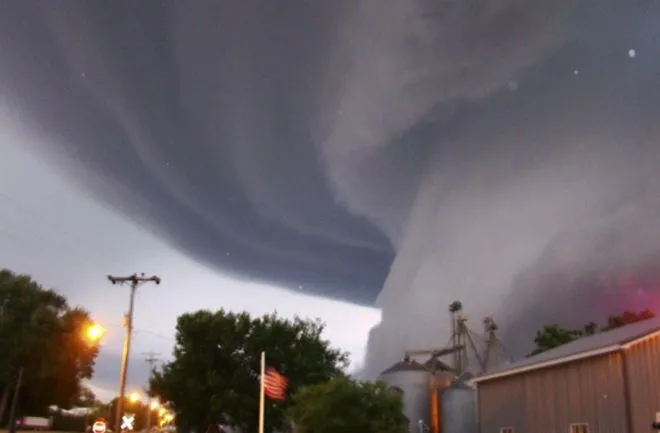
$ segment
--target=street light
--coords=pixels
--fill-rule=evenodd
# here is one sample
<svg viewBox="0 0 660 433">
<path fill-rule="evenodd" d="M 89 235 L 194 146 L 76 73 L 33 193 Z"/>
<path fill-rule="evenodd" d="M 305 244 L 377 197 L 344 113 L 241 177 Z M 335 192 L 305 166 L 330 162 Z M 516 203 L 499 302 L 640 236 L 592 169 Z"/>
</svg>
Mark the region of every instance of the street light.
<svg viewBox="0 0 660 433">
<path fill-rule="evenodd" d="M 166 425 L 170 423 L 174 420 L 174 416 L 173 414 L 168 412 L 164 414 L 161 421 L 163 425 Z"/>
<path fill-rule="evenodd" d="M 95 343 L 99 341 L 105 334 L 106 330 L 98 323 L 94 323 L 87 326 L 85 336 L 89 342 Z"/>
<path fill-rule="evenodd" d="M 174 419 L 174 415 L 163 407 L 159 410 L 159 425 L 162 427 L 167 424 L 171 423 Z"/>
<path fill-rule="evenodd" d="M 147 433 L 151 431 L 151 421 L 152 411 L 159 410 L 157 409 L 163 410 L 158 400 L 154 399 L 150 403 L 147 408 L 147 418 L 146 429 Z"/>
<path fill-rule="evenodd" d="M 132 392 L 128 397 L 130 402 L 134 404 L 140 401 L 141 399 L 141 398 L 140 394 L 136 392 Z"/>
<path fill-rule="evenodd" d="M 94 322 L 91 322 L 87 324 L 83 333 L 83 337 L 87 342 L 90 346 L 97 345 L 104 335 L 106 331 L 104 327 L 99 324 Z M 89 413 L 85 413 L 85 429 L 88 425 Z"/>
</svg>

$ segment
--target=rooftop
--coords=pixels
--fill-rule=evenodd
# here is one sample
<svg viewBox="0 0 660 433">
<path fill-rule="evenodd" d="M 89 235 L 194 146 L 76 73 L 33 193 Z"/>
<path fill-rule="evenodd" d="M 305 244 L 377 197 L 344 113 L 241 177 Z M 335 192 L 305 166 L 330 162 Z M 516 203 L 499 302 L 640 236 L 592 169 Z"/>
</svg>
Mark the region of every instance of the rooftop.
<svg viewBox="0 0 660 433">
<path fill-rule="evenodd" d="M 396 363 L 382 372 L 381 371 L 381 375 L 385 375 L 390 373 L 406 371 L 420 371 L 429 372 L 428 368 L 422 364 L 414 360 L 404 360 Z"/>
<path fill-rule="evenodd" d="M 443 361 L 439 359 L 435 358 L 431 358 L 426 361 L 423 365 L 432 371 L 437 371 L 454 372 L 454 369 L 450 365 Z"/>
<path fill-rule="evenodd" d="M 502 366 L 471 380 L 477 383 L 562 364 L 618 351 L 638 342 L 653 334 L 660 334 L 660 317 L 656 317 L 614 329 L 610 331 L 597 333 L 593 335 L 587 336 L 542 353 Z"/>
<path fill-rule="evenodd" d="M 433 371 L 438 372 L 442 371 L 447 372 L 453 372 L 453 369 L 446 363 L 436 358 L 432 358 L 422 363 L 412 358 L 403 358 L 405 359 L 396 363 L 382 372 L 381 375 L 385 375 L 391 373 L 405 371 L 423 371 L 428 373 Z"/>
</svg>

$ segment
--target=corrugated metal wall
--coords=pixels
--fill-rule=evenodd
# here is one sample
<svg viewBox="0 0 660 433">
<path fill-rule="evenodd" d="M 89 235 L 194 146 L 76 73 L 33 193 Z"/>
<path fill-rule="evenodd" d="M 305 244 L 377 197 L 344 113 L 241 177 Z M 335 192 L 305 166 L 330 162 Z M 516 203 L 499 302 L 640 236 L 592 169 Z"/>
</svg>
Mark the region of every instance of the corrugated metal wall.
<svg viewBox="0 0 660 433">
<path fill-rule="evenodd" d="M 501 427 L 514 427 L 516 433 L 567 433 L 571 423 L 585 422 L 589 424 L 591 433 L 623 433 L 627 431 L 626 425 L 624 392 L 621 354 L 612 354 L 512 376 L 480 383 L 478 392 L 480 433 L 500 433 Z M 647 432 L 649 425 L 647 420 L 646 430 L 641 430 Z"/>
<path fill-rule="evenodd" d="M 631 399 L 631 408 L 634 433 L 640 432 L 650 432 L 650 425 L 655 419 L 656 412 L 660 412 L 660 337 L 656 336 L 643 341 L 629 348 L 625 352 Z"/>
</svg>

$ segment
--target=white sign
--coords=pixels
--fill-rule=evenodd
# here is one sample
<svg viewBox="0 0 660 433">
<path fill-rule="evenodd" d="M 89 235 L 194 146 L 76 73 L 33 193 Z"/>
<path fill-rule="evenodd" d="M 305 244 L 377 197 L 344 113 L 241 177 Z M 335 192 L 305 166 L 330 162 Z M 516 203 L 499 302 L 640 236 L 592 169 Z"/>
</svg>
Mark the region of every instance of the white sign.
<svg viewBox="0 0 660 433">
<path fill-rule="evenodd" d="M 131 414 L 132 415 L 124 415 L 122 418 L 121 430 L 133 430 L 134 426 L 135 416 Z"/>
<path fill-rule="evenodd" d="M 101 421 L 97 421 L 93 423 L 92 429 L 93 433 L 105 433 L 106 431 L 106 426 L 105 422 Z"/>
</svg>

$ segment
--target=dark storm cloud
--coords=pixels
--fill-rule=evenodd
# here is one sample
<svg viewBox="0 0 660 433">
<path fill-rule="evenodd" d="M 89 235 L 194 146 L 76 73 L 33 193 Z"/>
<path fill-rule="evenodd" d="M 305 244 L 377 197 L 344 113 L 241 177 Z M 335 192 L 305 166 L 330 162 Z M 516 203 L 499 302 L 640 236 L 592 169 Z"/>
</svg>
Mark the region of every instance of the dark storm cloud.
<svg viewBox="0 0 660 433">
<path fill-rule="evenodd" d="M 535 331 L 544 324 L 555 322 L 577 327 L 591 320 L 599 321 L 626 308 L 658 307 L 658 268 L 655 260 L 660 250 L 658 187 L 660 91 L 659 4 L 653 1 L 627 2 L 552 2 L 556 9 L 576 5 L 558 15 L 551 7 L 539 16 L 535 14 L 552 3 L 510 1 L 483 2 L 502 10 L 501 21 L 492 16 L 480 21 L 469 13 L 454 15 L 453 26 L 471 29 L 459 45 L 465 46 L 473 33 L 479 35 L 472 52 L 483 51 L 466 70 L 459 66 L 449 74 L 456 86 L 448 90 L 429 79 L 414 107 L 456 104 L 455 116 L 445 127 L 437 131 L 430 164 L 398 246 L 396 258 L 379 299 L 383 322 L 371 332 L 367 361 L 372 373 L 388 366 L 406 349 L 445 344 L 448 328 L 438 317 L 453 300 L 462 300 L 472 327 L 479 332 L 483 316 L 494 314 L 510 355 L 516 357 L 530 352 Z M 427 55 L 427 66 L 452 64 L 456 52 L 449 48 Z M 411 93 L 402 86 L 392 88 L 380 99 L 401 100 Z M 515 16 L 523 22 L 507 32 L 495 25 Z M 509 38 L 518 28 L 526 28 L 526 38 Z M 631 276 L 634 283 L 621 284 L 624 278 Z M 507 67 L 509 74 L 494 78 Z M 441 40 L 429 46 L 444 47 Z M 475 98 L 473 89 L 483 89 Z"/>
<path fill-rule="evenodd" d="M 376 371 L 401 356 L 402 350 L 445 343 L 446 321 L 437 317 L 453 299 L 461 299 L 471 315 L 497 314 L 507 340 L 522 352 L 542 319 L 581 321 L 585 311 L 565 308 L 580 290 L 578 306 L 586 308 L 608 290 L 598 279 L 604 274 L 610 281 L 625 268 L 651 279 L 652 272 L 644 269 L 660 244 L 658 221 L 660 78 L 660 8 L 657 1 L 543 1 L 507 0 L 473 1 L 395 0 L 333 1 L 247 1 L 233 2 L 5 2 L 0 17 L 0 90 L 18 118 L 50 140 L 52 158 L 63 152 L 71 175 L 97 195 L 212 267 L 281 284 L 312 285 L 318 293 L 372 303 L 395 250 L 396 256 L 379 298 L 383 321 L 371 334 L 367 364 Z M 374 222 L 385 236 L 345 210 Z M 615 310 L 617 306 L 610 302 L 588 311 Z"/>
<path fill-rule="evenodd" d="M 100 199 L 148 227 L 200 261 L 228 273 L 364 303 L 373 303 L 393 255 L 387 240 L 365 220 L 353 217 L 335 203 L 326 185 L 318 155 L 313 144 L 320 95 L 336 89 L 322 88 L 320 78 L 328 68 L 328 53 L 341 4 L 337 2 L 182 2 L 130 1 L 63 3 L 25 1 L 0 4 L 0 95 L 19 121 L 47 140 L 49 148 L 43 149 L 66 166 L 71 176 Z"/>
</svg>

